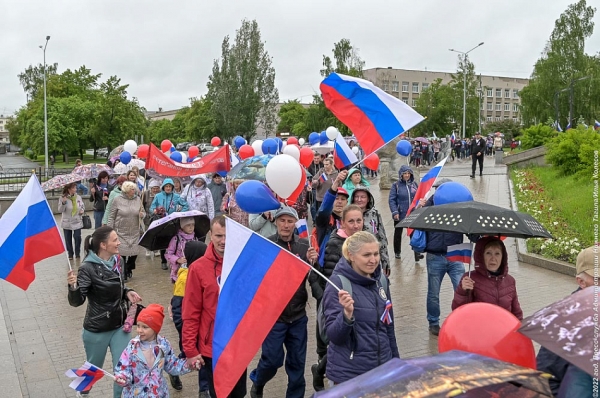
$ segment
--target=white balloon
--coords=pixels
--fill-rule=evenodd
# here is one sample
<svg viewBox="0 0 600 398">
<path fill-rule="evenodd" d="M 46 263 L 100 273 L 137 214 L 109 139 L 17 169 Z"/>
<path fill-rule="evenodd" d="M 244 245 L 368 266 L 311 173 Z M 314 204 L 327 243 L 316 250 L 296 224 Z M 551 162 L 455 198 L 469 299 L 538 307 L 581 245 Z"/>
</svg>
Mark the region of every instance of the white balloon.
<svg viewBox="0 0 600 398">
<path fill-rule="evenodd" d="M 285 199 L 287 199 L 296 189 L 300 183 L 302 178 L 302 170 L 300 165 L 295 158 L 287 154 L 281 154 L 271 159 L 267 165 L 265 171 L 265 177 L 269 186 L 276 194 Z"/>
<path fill-rule="evenodd" d="M 352 151 L 354 154 L 358 154 L 359 150 L 359 148 L 355 146 L 356 147 L 352 147 Z"/>
<path fill-rule="evenodd" d="M 254 156 L 264 155 L 263 154 L 262 147 L 263 141 L 264 140 L 255 140 L 251 145 L 254 150 Z"/>
<path fill-rule="evenodd" d="M 123 147 L 124 151 L 126 151 L 132 154 L 134 154 L 137 150 L 138 146 L 136 142 L 133 140 L 128 140 L 124 143 Z"/>
<path fill-rule="evenodd" d="M 180 152 L 182 157 L 182 162 L 180 163 L 187 163 L 188 159 L 188 156 L 186 152 Z"/>
<path fill-rule="evenodd" d="M 304 138 L 300 138 L 298 141 L 299 145 L 301 146 L 305 144 L 305 140 Z"/>
<path fill-rule="evenodd" d="M 285 154 L 289 155 L 296 159 L 296 161 L 299 161 L 300 157 L 300 152 L 298 148 L 294 145 L 289 145 L 285 147 L 284 147 L 282 152 Z"/>
<path fill-rule="evenodd" d="M 326 130 L 326 134 L 330 141 L 331 140 L 335 140 L 337 137 L 339 133 L 339 132 L 337 128 L 332 126 L 329 126 Z"/>
</svg>

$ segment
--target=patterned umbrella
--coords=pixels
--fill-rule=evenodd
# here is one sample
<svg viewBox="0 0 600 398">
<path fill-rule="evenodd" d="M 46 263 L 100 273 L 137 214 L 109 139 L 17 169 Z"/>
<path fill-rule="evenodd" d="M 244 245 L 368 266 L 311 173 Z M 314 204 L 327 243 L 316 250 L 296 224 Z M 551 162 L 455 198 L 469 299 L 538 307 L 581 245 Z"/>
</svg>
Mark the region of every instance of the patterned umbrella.
<svg viewBox="0 0 600 398">
<path fill-rule="evenodd" d="M 71 173 L 77 175 L 82 179 L 86 179 L 97 178 L 100 172 L 105 171 L 110 175 L 114 174 L 113 170 L 109 166 L 105 164 L 88 164 L 76 167 Z"/>
<path fill-rule="evenodd" d="M 417 137 L 413 140 L 424 143 L 429 144 L 430 142 L 427 138 L 421 137 Z"/>
<path fill-rule="evenodd" d="M 228 176 L 234 179 L 236 179 L 266 181 L 265 172 L 267 163 L 276 155 L 260 155 L 245 159 L 239 163 L 228 172 Z"/>
<path fill-rule="evenodd" d="M 119 145 L 110 152 L 109 157 L 109 158 L 118 157 L 124 150 L 124 145 Z"/>
<path fill-rule="evenodd" d="M 130 170 L 135 166 L 140 170 L 145 168 L 145 163 L 143 160 L 137 159 L 133 159 L 126 165 L 122 163 L 118 163 L 114 168 L 114 172 L 117 174 L 123 174 Z"/>
<path fill-rule="evenodd" d="M 49 180 L 45 182 L 41 185 L 43 190 L 46 191 L 61 189 L 66 185 L 70 183 L 81 181 L 82 179 L 81 175 L 73 173 L 69 174 L 57 175 Z"/>
</svg>

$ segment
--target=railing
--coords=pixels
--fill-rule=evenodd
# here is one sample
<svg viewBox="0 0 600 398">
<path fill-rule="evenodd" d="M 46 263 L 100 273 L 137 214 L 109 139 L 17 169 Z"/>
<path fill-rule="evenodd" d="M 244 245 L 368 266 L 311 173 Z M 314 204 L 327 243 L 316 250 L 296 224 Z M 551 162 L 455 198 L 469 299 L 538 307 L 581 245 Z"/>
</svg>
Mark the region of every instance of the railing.
<svg viewBox="0 0 600 398">
<path fill-rule="evenodd" d="M 16 196 L 16 194 L 22 190 L 25 185 L 29 180 L 30 177 L 34 172 L 41 184 L 42 183 L 57 175 L 67 174 L 72 172 L 72 168 L 64 169 L 59 169 L 51 168 L 47 170 L 47 175 L 43 174 L 44 168 L 42 167 L 37 167 L 33 168 L 5 168 L 0 171 L 0 196 Z"/>
</svg>

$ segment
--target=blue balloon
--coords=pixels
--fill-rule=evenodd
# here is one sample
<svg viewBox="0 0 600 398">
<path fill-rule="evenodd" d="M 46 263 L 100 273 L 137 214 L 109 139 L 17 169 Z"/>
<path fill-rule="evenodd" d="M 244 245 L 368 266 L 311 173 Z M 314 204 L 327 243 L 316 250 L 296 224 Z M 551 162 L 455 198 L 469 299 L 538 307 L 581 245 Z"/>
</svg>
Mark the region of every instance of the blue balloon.
<svg viewBox="0 0 600 398">
<path fill-rule="evenodd" d="M 183 159 L 182 154 L 179 152 L 172 152 L 170 156 L 170 159 L 174 161 L 179 162 L 181 163 Z"/>
<path fill-rule="evenodd" d="M 462 184 L 457 182 L 451 181 L 452 182 L 447 182 L 439 186 L 436 191 L 433 197 L 434 203 L 436 205 L 440 205 L 454 203 L 458 202 L 473 201 L 473 197 L 472 194 L 466 186 Z"/>
<path fill-rule="evenodd" d="M 412 151 L 412 145 L 406 140 L 402 140 L 397 143 L 396 148 L 398 154 L 405 157 L 409 156 Z"/>
<path fill-rule="evenodd" d="M 171 154 L 172 153 L 176 151 L 176 149 L 173 145 L 170 149 Z"/>
<path fill-rule="evenodd" d="M 245 212 L 255 214 L 277 209 L 280 207 L 280 203 L 275 197 L 271 190 L 262 182 L 255 180 L 246 180 L 237 189 L 235 193 L 236 204 Z"/>
<path fill-rule="evenodd" d="M 129 164 L 132 159 L 132 155 L 129 152 L 125 151 L 121 153 L 119 158 L 122 163 L 126 165 Z"/>
<path fill-rule="evenodd" d="M 262 150 L 263 154 L 273 154 L 273 155 L 277 153 L 277 142 L 276 140 L 272 138 L 267 138 L 269 139 L 264 140 L 262 144 Z"/>
<path fill-rule="evenodd" d="M 319 143 L 320 141 L 320 137 L 319 133 L 315 132 L 313 132 L 309 135 L 308 140 L 310 145 L 315 145 Z"/>
<path fill-rule="evenodd" d="M 190 163 L 194 161 L 194 159 L 197 159 L 194 157 L 190 158 L 188 158 L 187 162 Z"/>
<path fill-rule="evenodd" d="M 325 131 L 324 131 L 320 133 L 320 144 L 327 144 L 329 140 Z"/>
<path fill-rule="evenodd" d="M 275 140 L 277 143 L 278 149 L 278 151 L 280 154 L 283 148 L 283 141 L 278 137 L 276 137 Z"/>
<path fill-rule="evenodd" d="M 239 150 L 241 146 L 245 145 L 246 144 L 246 140 L 242 137 L 240 136 L 236 136 L 233 141 L 236 148 L 237 149 Z"/>
</svg>

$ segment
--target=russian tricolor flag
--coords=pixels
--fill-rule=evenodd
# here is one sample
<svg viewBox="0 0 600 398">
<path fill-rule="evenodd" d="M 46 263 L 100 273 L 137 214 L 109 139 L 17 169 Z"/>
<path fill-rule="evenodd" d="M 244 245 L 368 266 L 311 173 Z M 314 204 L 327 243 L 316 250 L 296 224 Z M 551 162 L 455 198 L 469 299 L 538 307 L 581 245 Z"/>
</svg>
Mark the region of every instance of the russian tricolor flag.
<svg viewBox="0 0 600 398">
<path fill-rule="evenodd" d="M 335 141 L 334 148 L 334 163 L 336 168 L 340 170 L 359 161 L 357 157 L 348 145 L 345 139 L 339 134 L 338 134 Z"/>
<path fill-rule="evenodd" d="M 329 179 L 328 178 L 324 171 L 320 176 L 319 179 L 321 182 L 325 182 Z"/>
<path fill-rule="evenodd" d="M 296 229 L 297 227 L 299 237 L 302 238 L 308 238 L 308 235 L 309 237 L 307 223 L 306 219 L 300 219 L 295 223 Z"/>
<path fill-rule="evenodd" d="M 76 378 L 68 385 L 73 389 L 80 392 L 85 392 L 90 390 L 96 382 L 100 380 L 105 374 L 105 371 L 86 361 L 82 367 L 77 369 L 70 369 L 66 371 L 65 375 L 72 378 Z"/>
<path fill-rule="evenodd" d="M 349 128 L 356 137 L 365 153 L 365 157 L 376 151 L 401 134 L 421 122 L 424 118 L 401 100 L 386 93 L 371 82 L 366 80 L 336 73 L 332 73 L 321 82 L 320 87 L 325 105 L 337 118 Z"/>
<path fill-rule="evenodd" d="M 594 127 L 595 131 L 596 130 L 600 129 L 600 122 L 597 121 L 599 120 L 595 120 Z"/>
<path fill-rule="evenodd" d="M 29 181 L 13 203 L 7 210 L 0 220 L 0 277 L 24 290 L 28 288 L 35 278 L 34 264 L 44 259 L 63 253 L 65 248 L 54 218 L 42 189 L 35 175 L 32 175 Z"/>
<path fill-rule="evenodd" d="M 310 266 L 288 251 L 232 220 L 227 217 L 226 222 L 227 236 L 220 285 L 220 292 L 214 325 L 213 346 L 213 370 L 215 391 L 218 397 L 227 397 L 261 346 L 265 338 L 307 275 Z"/>
<path fill-rule="evenodd" d="M 462 244 L 453 245 L 447 247 L 447 251 L 446 258 L 450 261 L 454 261 L 461 262 L 469 264 L 471 262 L 472 252 L 472 243 L 464 243 Z"/>
</svg>

